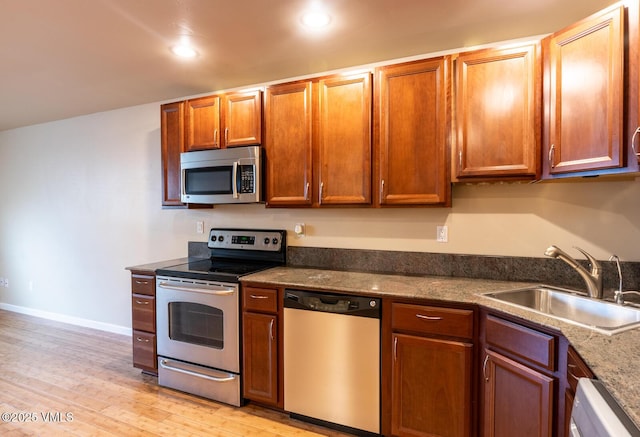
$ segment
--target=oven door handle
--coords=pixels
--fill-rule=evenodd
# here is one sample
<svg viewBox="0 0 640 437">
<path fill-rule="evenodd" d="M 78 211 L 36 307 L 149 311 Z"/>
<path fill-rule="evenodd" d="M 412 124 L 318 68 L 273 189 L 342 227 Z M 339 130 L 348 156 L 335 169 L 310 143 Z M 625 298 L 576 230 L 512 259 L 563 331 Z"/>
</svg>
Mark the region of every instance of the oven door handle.
<svg viewBox="0 0 640 437">
<path fill-rule="evenodd" d="M 236 379 L 236 375 L 232 375 L 227 377 L 217 377 L 200 373 L 195 372 L 177 367 L 171 366 L 167 364 L 169 360 L 161 359 L 159 362 L 161 367 L 168 370 L 177 372 L 185 374 L 192 376 L 210 380 L 217 382 L 227 382 L 232 381 Z"/>
<path fill-rule="evenodd" d="M 160 282 L 157 286 L 161 288 L 174 290 L 181 291 L 194 292 L 217 295 L 220 296 L 231 295 L 236 292 L 236 288 L 232 288 L 221 286 L 209 285 L 205 287 L 195 287 L 172 285 L 167 282 Z"/>
</svg>

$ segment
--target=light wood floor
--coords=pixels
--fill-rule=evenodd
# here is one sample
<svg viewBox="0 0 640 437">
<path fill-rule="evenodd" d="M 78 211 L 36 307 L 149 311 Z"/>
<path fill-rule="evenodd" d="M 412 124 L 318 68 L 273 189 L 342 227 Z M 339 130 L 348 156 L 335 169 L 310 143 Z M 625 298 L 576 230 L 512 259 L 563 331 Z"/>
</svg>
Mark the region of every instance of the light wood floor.
<svg viewBox="0 0 640 437">
<path fill-rule="evenodd" d="M 220 436 L 227 437 L 250 436 L 343 436 L 347 435 L 290 419 L 284 414 L 250 405 L 240 408 L 236 408 L 158 386 L 156 378 L 143 374 L 131 366 L 131 341 L 130 337 L 75 326 L 0 310 L 0 435 L 5 436 L 172 436 Z"/>
</svg>

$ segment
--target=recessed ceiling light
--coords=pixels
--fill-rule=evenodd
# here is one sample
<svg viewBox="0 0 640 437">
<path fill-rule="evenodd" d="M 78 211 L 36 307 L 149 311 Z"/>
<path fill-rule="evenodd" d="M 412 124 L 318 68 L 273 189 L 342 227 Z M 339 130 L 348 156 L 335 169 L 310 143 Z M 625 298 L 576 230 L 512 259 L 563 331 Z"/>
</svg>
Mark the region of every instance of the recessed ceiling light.
<svg viewBox="0 0 640 437">
<path fill-rule="evenodd" d="M 304 13 L 301 18 L 301 21 L 304 26 L 311 29 L 319 29 L 327 26 L 331 21 L 331 16 L 326 12 L 322 10 L 318 9 L 313 9 Z"/>
<path fill-rule="evenodd" d="M 176 45 L 171 48 L 171 51 L 177 56 L 183 58 L 192 58 L 197 56 L 197 51 L 192 47 L 188 45 L 180 44 L 181 45 Z"/>
</svg>

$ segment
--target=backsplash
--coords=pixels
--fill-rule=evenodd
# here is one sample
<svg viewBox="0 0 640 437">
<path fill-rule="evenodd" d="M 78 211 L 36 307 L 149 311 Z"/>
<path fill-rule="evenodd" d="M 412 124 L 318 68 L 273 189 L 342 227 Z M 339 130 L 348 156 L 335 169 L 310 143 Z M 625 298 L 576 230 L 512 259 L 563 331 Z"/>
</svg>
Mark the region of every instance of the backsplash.
<svg viewBox="0 0 640 437">
<path fill-rule="evenodd" d="M 442 276 L 532 282 L 581 289 L 585 288 L 584 281 L 574 270 L 561 260 L 548 258 L 470 255 L 437 253 L 346 249 L 301 247 L 288 246 L 287 251 L 287 265 L 291 267 L 301 267 L 337 270 L 423 276 Z M 640 289 L 640 262 L 621 262 L 624 290 Z M 613 290 L 618 288 L 619 280 L 615 263 L 608 261 L 600 261 L 603 271 L 603 282 L 605 290 Z M 206 258 L 211 254 L 205 243 L 199 242 L 188 242 L 188 256 Z M 583 266 L 588 267 L 587 260 L 578 260 Z"/>
</svg>

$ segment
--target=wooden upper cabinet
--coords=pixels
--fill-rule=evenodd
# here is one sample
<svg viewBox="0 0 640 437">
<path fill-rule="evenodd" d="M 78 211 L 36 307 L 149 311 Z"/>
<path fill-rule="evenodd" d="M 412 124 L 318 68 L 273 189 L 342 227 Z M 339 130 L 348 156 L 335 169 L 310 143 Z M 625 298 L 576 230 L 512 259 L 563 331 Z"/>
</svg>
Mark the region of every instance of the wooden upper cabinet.
<svg viewBox="0 0 640 437">
<path fill-rule="evenodd" d="M 544 39 L 545 59 L 545 124 L 543 164 L 544 176 L 623 167 L 625 163 L 625 142 L 623 133 L 624 115 L 625 43 L 624 24 L 624 6 L 618 6 L 594 15 Z"/>
<path fill-rule="evenodd" d="M 228 94 L 224 96 L 224 103 L 225 105 L 222 120 L 222 124 L 224 128 L 224 147 L 231 147 L 260 144 L 262 139 L 261 135 L 262 131 L 262 90 L 256 90 L 249 92 Z"/>
<path fill-rule="evenodd" d="M 317 201 L 319 205 L 366 205 L 371 203 L 371 73 L 366 73 L 322 78 L 318 83 L 317 164 Z"/>
<path fill-rule="evenodd" d="M 313 148 L 312 127 L 313 122 L 312 99 L 312 81 L 302 81 L 272 86 L 266 89 L 265 106 L 265 137 L 264 146 L 267 164 L 266 177 L 266 202 L 268 206 L 310 206 L 312 202 L 312 152 Z"/>
<path fill-rule="evenodd" d="M 262 91 L 257 90 L 251 92 L 226 94 L 221 96 L 207 96 L 186 101 L 185 120 L 186 129 L 185 136 L 185 150 L 190 151 L 260 144 L 262 135 Z"/>
<path fill-rule="evenodd" d="M 450 124 L 450 103 L 448 97 L 450 61 L 447 56 L 433 59 L 387 66 L 376 69 L 375 122 L 375 159 L 374 198 L 377 206 L 423 205 L 447 206 L 451 205 L 448 132 Z"/>
<path fill-rule="evenodd" d="M 185 117 L 186 131 L 185 142 L 187 151 L 220 148 L 220 96 L 209 96 L 186 101 L 186 110 Z"/>
<path fill-rule="evenodd" d="M 184 102 L 177 102 L 161 105 L 161 144 L 163 197 L 162 202 L 162 207 L 187 207 L 180 201 L 180 153 L 185 152 L 184 143 Z"/>
<path fill-rule="evenodd" d="M 540 173 L 541 133 L 541 111 L 542 77 L 540 44 L 535 43 L 506 49 L 488 49 L 460 54 L 455 62 L 456 76 L 456 147 L 453 159 L 456 177 L 461 180 L 512 179 L 537 179 Z"/>
</svg>

